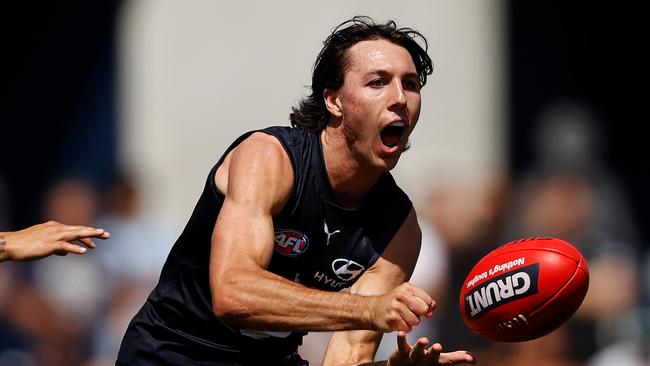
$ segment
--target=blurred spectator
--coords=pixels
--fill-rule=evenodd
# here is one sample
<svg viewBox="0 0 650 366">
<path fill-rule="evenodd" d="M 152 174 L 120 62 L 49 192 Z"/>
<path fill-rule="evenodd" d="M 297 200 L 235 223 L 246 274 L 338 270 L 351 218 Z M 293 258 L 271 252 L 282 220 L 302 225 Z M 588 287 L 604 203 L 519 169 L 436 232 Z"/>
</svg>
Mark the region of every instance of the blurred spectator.
<svg viewBox="0 0 650 366">
<path fill-rule="evenodd" d="M 570 347 L 566 350 L 565 359 L 584 362 L 600 348 L 613 341 L 608 336 L 598 338 L 599 328 L 616 321 L 619 316 L 636 306 L 638 298 L 637 250 L 637 232 L 624 191 L 613 174 L 601 163 L 599 134 L 593 121 L 594 116 L 590 110 L 574 101 L 565 101 L 550 106 L 542 115 L 536 143 L 537 156 L 518 186 L 514 204 L 510 213 L 504 242 L 522 237 L 539 235 L 557 237 L 573 244 L 580 249 L 587 261 L 590 272 L 590 289 L 578 313 L 566 325 L 569 336 Z M 515 353 L 514 358 L 522 356 Z"/>
<path fill-rule="evenodd" d="M 149 285 L 155 284 L 162 266 L 175 239 L 179 233 L 173 232 L 173 226 L 163 217 L 152 215 L 143 216 L 140 207 L 140 192 L 132 179 L 125 175 L 121 175 L 114 182 L 108 191 L 106 203 L 107 211 L 98 218 L 98 224 L 110 232 L 112 236 L 110 249 L 99 253 L 100 259 L 106 266 L 115 281 L 128 281 L 145 282 Z"/>
<path fill-rule="evenodd" d="M 83 258 L 73 257 L 68 258 L 64 261 L 39 262 L 34 269 L 34 281 L 53 301 L 60 311 L 72 319 L 79 325 L 90 322 L 97 313 L 105 295 L 107 281 L 97 258 L 97 251 Z M 95 189 L 87 182 L 80 178 L 66 178 L 53 185 L 46 195 L 44 205 L 44 213 L 47 218 L 62 222 L 72 222 L 88 226 L 93 225 L 96 221 L 100 205 Z"/>
<path fill-rule="evenodd" d="M 32 342 L 30 335 L 20 327 L 13 314 L 15 307 L 13 306 L 15 297 L 22 281 L 20 273 L 13 263 L 8 263 L 0 267 L 0 365 L 28 365 L 28 361 L 22 362 L 15 362 L 16 358 L 26 357 L 30 358 L 29 353 L 29 349 Z"/>
<path fill-rule="evenodd" d="M 97 258 L 99 250 L 86 253 L 83 257 L 69 256 L 62 260 L 53 260 L 34 262 L 31 279 L 38 296 L 42 296 L 52 311 L 51 317 L 58 320 L 60 324 L 52 329 L 56 333 L 50 338 L 38 343 L 36 351 L 39 364 L 52 366 L 80 364 L 90 350 L 88 339 L 107 296 L 107 279 Z M 43 214 L 45 218 L 62 222 L 73 222 L 91 227 L 96 221 L 100 206 L 95 188 L 87 181 L 80 177 L 66 177 L 58 181 L 47 190 L 43 204 Z M 104 250 L 110 247 L 110 241 L 100 248 Z"/>
<path fill-rule="evenodd" d="M 611 365 L 624 366 L 645 366 L 650 365 L 650 308 L 644 307 L 623 315 L 615 328 L 608 330 L 617 334 L 616 341 L 598 350 L 595 354 L 589 361 L 587 366 L 607 366 Z"/>
<path fill-rule="evenodd" d="M 65 260 L 51 259 L 18 267 L 11 263 L 4 263 L 0 270 L 0 365 L 26 366 L 113 365 L 121 339 L 128 322 L 153 287 L 176 233 L 170 232 L 172 227 L 159 218 L 140 216 L 137 188 L 126 176 L 117 180 L 108 193 L 106 202 L 107 212 L 101 213 L 102 204 L 93 185 L 80 177 L 69 177 L 60 180 L 48 189 L 43 202 L 43 217 L 50 220 L 78 223 L 85 226 L 98 224 L 115 231 L 110 240 L 97 251 L 89 252 L 83 257 L 68 256 Z"/>
<path fill-rule="evenodd" d="M 561 101 L 548 107 L 541 116 L 535 142 L 536 161 L 532 162 L 520 183 L 518 189 L 517 206 L 510 220 L 510 235 L 516 235 L 525 232 L 544 232 L 571 236 L 586 256 L 591 257 L 606 252 L 616 252 L 633 255 L 639 237 L 628 200 L 616 176 L 603 164 L 601 136 L 592 111 L 576 101 Z"/>
<path fill-rule="evenodd" d="M 615 321 L 599 329 L 599 333 L 606 333 L 605 338 L 614 340 L 609 344 L 599 349 L 588 362 L 587 366 L 604 366 L 609 365 L 632 366 L 645 366 L 650 365 L 650 251 L 647 251 L 642 264 L 643 275 L 641 291 L 642 297 L 641 304 L 638 308 L 619 314 Z"/>
<path fill-rule="evenodd" d="M 69 338 L 65 331 L 66 327 L 65 322 L 54 310 L 47 298 L 24 277 L 22 271 L 23 264 L 7 263 L 0 267 L 0 365 L 5 366 L 60 365 L 66 364 L 61 359 L 61 355 L 50 352 L 65 343 Z"/>
<path fill-rule="evenodd" d="M 502 229 L 503 212 L 507 201 L 507 180 L 500 176 L 484 176 L 441 174 L 439 179 L 432 188 L 425 216 L 430 220 L 444 245 L 448 260 L 448 275 L 442 288 L 443 292 L 435 298 L 438 304 L 434 315 L 440 330 L 438 340 L 448 348 L 464 347 L 476 355 L 480 364 L 484 364 L 489 342 L 473 334 L 465 325 L 461 317 L 458 304 L 459 291 L 469 271 L 480 258 L 492 249 L 499 245 L 499 235 Z"/>
<path fill-rule="evenodd" d="M 95 222 L 100 208 L 100 204 L 95 189 L 88 181 L 81 177 L 68 177 L 60 180 L 51 186 L 45 196 L 43 207 L 43 214 L 48 219 L 63 222 L 72 222 L 79 225 L 90 226 Z"/>
<path fill-rule="evenodd" d="M 479 363 L 483 366 L 519 366 L 523 365 L 546 366 L 579 366 L 583 364 L 566 356 L 572 352 L 570 340 L 571 335 L 568 333 L 566 328 L 560 328 L 543 337 L 531 341 L 515 343 L 492 343 L 490 351 Z"/>
<path fill-rule="evenodd" d="M 103 288 L 99 265 L 90 251 L 83 259 L 74 255 L 63 259 L 54 257 L 43 261 L 18 266 L 10 263 L 3 264 L 2 280 L 6 280 L 0 293 L 0 318 L 7 341 L 0 344 L 0 365 L 47 365 L 58 366 L 79 364 L 89 348 L 85 347 L 87 336 L 86 332 L 92 327 L 94 315 L 99 313 Z M 44 218 L 66 222 L 73 222 L 88 226 L 92 224 L 97 210 L 96 196 L 93 189 L 81 179 L 71 178 L 62 180 L 57 184 L 50 188 L 43 206 Z"/>
<path fill-rule="evenodd" d="M 98 219 L 97 223 L 111 232 L 111 246 L 98 253 L 98 257 L 106 271 L 110 284 L 106 288 L 110 294 L 106 306 L 106 310 L 97 325 L 92 339 L 94 357 L 87 362 L 89 366 L 114 365 L 121 340 L 129 322 L 156 284 L 160 271 L 178 233 L 172 231 L 174 226 L 161 217 L 142 215 L 140 208 L 140 194 L 133 180 L 128 175 L 121 175 L 114 182 L 108 191 L 106 203 L 107 211 Z"/>
</svg>

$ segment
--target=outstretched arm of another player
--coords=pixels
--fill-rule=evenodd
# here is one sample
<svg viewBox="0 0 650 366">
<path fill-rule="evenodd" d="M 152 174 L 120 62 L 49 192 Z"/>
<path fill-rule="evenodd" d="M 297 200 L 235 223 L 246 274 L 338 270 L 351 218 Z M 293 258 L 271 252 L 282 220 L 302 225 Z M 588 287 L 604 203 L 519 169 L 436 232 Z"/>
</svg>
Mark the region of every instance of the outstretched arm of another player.
<svg viewBox="0 0 650 366">
<path fill-rule="evenodd" d="M 63 255 L 70 253 L 82 254 L 86 252 L 86 248 L 95 248 L 96 246 L 91 238 L 107 239 L 110 235 L 106 230 L 83 226 L 71 226 L 52 221 L 44 223 L 35 225 L 25 229 L 13 232 L 4 232 L 0 233 L 0 262 L 5 261 L 13 261 L 20 262 L 36 260 L 46 257 L 52 254 Z M 85 246 L 73 244 L 76 240 Z"/>
</svg>

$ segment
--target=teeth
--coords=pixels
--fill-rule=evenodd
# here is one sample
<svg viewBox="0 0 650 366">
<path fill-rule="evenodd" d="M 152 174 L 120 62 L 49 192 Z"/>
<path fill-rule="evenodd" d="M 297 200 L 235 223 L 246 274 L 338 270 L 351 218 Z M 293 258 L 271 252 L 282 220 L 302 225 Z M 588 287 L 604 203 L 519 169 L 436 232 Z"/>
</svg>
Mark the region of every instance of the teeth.
<svg viewBox="0 0 650 366">
<path fill-rule="evenodd" d="M 394 122 L 389 125 L 391 126 L 400 127 L 404 127 L 405 125 L 405 123 L 401 121 L 396 121 L 398 122 Z"/>
</svg>

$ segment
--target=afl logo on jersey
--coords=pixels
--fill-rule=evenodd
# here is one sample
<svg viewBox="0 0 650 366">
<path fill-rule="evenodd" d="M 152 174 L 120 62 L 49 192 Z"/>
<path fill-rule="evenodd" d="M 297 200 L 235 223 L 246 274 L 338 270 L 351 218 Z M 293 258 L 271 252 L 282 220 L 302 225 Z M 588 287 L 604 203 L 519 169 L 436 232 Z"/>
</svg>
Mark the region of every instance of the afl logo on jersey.
<svg viewBox="0 0 650 366">
<path fill-rule="evenodd" d="M 280 229 L 275 229 L 275 242 L 274 251 L 280 254 L 291 257 L 297 256 L 305 252 L 308 247 L 308 238 L 302 233 L 294 230 Z"/>
</svg>

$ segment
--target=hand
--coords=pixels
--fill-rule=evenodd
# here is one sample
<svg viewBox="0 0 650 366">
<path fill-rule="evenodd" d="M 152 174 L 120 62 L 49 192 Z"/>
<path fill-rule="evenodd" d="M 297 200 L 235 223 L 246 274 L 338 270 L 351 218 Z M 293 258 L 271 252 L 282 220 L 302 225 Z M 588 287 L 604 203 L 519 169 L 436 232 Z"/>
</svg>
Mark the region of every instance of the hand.
<svg viewBox="0 0 650 366">
<path fill-rule="evenodd" d="M 19 231 L 11 232 L 7 232 L 0 234 L 0 261 L 8 260 L 21 262 L 35 260 L 46 257 L 52 254 L 61 255 L 66 255 L 70 253 L 82 254 L 86 252 L 86 248 L 96 248 L 96 244 L 90 238 L 108 239 L 110 234 L 102 229 L 82 226 L 71 226 L 65 225 L 52 221 L 44 223 L 36 225 Z M 86 246 L 85 247 L 71 243 L 76 240 Z"/>
<path fill-rule="evenodd" d="M 421 316 L 431 317 L 435 304 L 434 300 L 423 290 L 408 283 L 404 283 L 389 292 L 379 297 L 373 307 L 372 318 L 374 329 L 383 332 L 401 331 L 410 332 L 413 326 L 419 324 Z"/>
<path fill-rule="evenodd" d="M 442 346 L 438 343 L 433 344 L 431 347 L 427 348 L 429 341 L 426 337 L 419 338 L 413 347 L 407 341 L 405 332 L 397 332 L 397 349 L 392 353 L 387 366 L 400 366 L 405 365 L 414 366 L 419 365 L 423 366 L 428 365 L 446 365 L 466 363 L 471 364 L 475 364 L 476 360 L 473 355 L 465 351 L 458 351 L 446 353 L 442 353 Z"/>
</svg>

